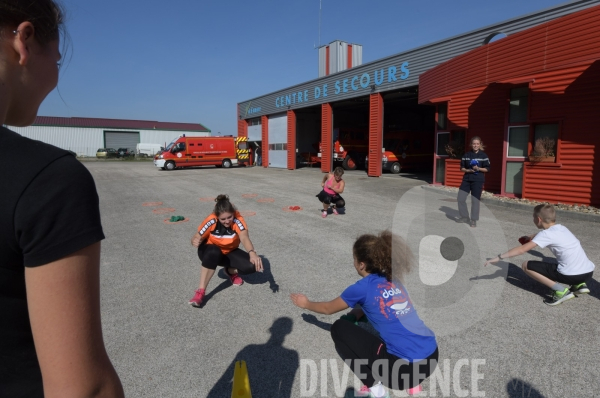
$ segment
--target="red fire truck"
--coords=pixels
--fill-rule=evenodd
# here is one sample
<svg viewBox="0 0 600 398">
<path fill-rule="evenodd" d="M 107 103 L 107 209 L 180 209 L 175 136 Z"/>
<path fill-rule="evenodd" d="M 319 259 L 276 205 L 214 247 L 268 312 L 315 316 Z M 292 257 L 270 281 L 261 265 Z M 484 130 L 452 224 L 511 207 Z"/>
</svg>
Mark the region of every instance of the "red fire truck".
<svg viewBox="0 0 600 398">
<path fill-rule="evenodd" d="M 382 165 L 382 170 L 397 174 L 403 169 L 416 170 L 423 170 L 431 167 L 432 154 L 434 143 L 434 137 L 432 133 L 428 132 L 389 132 L 385 134 L 383 142 Z M 368 168 L 368 157 L 365 157 L 365 164 Z"/>
<path fill-rule="evenodd" d="M 182 135 L 171 142 L 162 153 L 156 155 L 154 159 L 155 166 L 164 170 L 173 170 L 177 168 L 211 165 L 219 167 L 229 168 L 233 165 L 243 165 L 249 162 L 249 152 L 248 148 L 247 137 L 219 136 L 221 137 L 188 137 Z"/>
<path fill-rule="evenodd" d="M 347 129 L 339 129 L 335 128 L 333 132 L 333 157 L 334 167 L 341 166 L 346 170 L 354 170 L 363 165 L 368 149 L 368 136 L 367 131 Z M 307 161 L 313 163 L 320 163 L 322 155 L 322 143 L 318 142 L 318 152 L 316 155 L 308 153 L 304 153 L 300 156 Z"/>
</svg>

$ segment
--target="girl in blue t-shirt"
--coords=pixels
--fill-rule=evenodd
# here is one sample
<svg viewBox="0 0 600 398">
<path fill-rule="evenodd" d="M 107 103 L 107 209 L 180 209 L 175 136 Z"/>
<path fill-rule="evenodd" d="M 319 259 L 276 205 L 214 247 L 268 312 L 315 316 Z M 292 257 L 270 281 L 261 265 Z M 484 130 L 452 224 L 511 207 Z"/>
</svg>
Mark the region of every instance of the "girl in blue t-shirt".
<svg viewBox="0 0 600 398">
<path fill-rule="evenodd" d="M 359 391 L 365 395 L 380 397 L 387 395 L 381 384 L 397 390 L 409 389 L 409 393 L 420 391 L 420 385 L 436 368 L 438 357 L 438 349 L 434 334 L 418 316 L 402 282 L 404 274 L 409 273 L 413 260 L 412 254 L 404 240 L 388 231 L 384 231 L 378 236 L 368 234 L 360 236 L 353 245 L 354 267 L 362 279 L 345 289 L 340 297 L 328 302 L 311 302 L 304 294 L 291 294 L 292 301 L 297 307 L 324 314 L 334 314 L 351 306 L 353 310 L 332 324 L 331 333 L 336 349 L 342 358 L 351 362 L 351 368 L 358 378 L 366 385 Z M 356 325 L 364 316 L 379 333 L 379 337 Z"/>
</svg>

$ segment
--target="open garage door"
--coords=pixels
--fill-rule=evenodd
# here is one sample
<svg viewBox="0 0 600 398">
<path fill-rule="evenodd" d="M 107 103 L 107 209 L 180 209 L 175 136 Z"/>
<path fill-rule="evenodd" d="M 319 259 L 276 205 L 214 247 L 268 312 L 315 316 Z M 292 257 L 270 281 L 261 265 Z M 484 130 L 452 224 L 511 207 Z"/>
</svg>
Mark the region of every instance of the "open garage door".
<svg viewBox="0 0 600 398">
<path fill-rule="evenodd" d="M 137 145 L 140 141 L 139 132 L 133 132 L 111 131 L 104 131 L 104 140 L 106 148 L 113 148 L 116 150 L 120 148 L 128 148 L 135 151 Z"/>
<path fill-rule="evenodd" d="M 268 123 L 268 144 L 269 142 L 268 155 L 269 167 L 282 168 L 287 168 L 287 155 L 288 151 L 287 144 L 287 113 L 282 113 L 269 116 Z"/>
</svg>

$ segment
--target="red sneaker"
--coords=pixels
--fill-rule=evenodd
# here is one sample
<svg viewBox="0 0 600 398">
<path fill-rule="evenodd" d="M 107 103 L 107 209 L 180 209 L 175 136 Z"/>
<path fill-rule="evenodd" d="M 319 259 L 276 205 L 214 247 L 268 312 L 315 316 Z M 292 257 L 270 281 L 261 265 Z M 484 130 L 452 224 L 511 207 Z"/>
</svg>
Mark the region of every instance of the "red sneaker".
<svg viewBox="0 0 600 398">
<path fill-rule="evenodd" d="M 205 295 L 205 290 L 203 289 L 199 289 L 195 291 L 195 294 L 193 298 L 189 300 L 189 304 L 195 307 L 200 307 Z"/>
<path fill-rule="evenodd" d="M 326 210 L 322 210 L 322 218 L 326 218 L 327 216 L 327 212 Z"/>
<path fill-rule="evenodd" d="M 336 208 L 334 207 L 332 210 L 334 215 L 338 215 L 339 214 Z"/>
<path fill-rule="evenodd" d="M 357 397 L 368 397 L 370 396 L 370 392 L 369 388 L 365 385 L 362 385 L 361 389 L 355 392 L 354 396 Z"/>
<path fill-rule="evenodd" d="M 234 286 L 240 286 L 244 283 L 242 279 L 239 275 L 238 273 L 233 274 L 229 274 L 226 270 L 225 272 Z"/>
<path fill-rule="evenodd" d="M 414 395 L 419 394 L 422 390 L 422 386 L 420 385 L 415 386 L 417 387 L 410 388 L 407 390 L 406 390 L 408 395 Z"/>
</svg>

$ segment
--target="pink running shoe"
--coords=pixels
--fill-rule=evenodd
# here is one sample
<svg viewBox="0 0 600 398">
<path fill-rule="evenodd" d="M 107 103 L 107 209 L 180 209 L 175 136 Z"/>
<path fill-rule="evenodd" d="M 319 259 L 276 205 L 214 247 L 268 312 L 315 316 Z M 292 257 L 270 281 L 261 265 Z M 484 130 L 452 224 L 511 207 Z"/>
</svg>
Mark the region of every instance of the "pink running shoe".
<svg viewBox="0 0 600 398">
<path fill-rule="evenodd" d="M 336 208 L 334 206 L 333 210 L 332 208 L 333 214 L 338 215 L 339 214 Z"/>
<path fill-rule="evenodd" d="M 195 291 L 195 294 L 193 298 L 189 300 L 189 304 L 195 307 L 200 307 L 205 295 L 205 290 L 203 289 L 199 289 Z"/>
<path fill-rule="evenodd" d="M 369 397 L 370 393 L 370 392 L 369 388 L 365 385 L 362 385 L 361 389 L 355 392 L 354 396 L 357 397 Z"/>
<path fill-rule="evenodd" d="M 229 274 L 226 270 L 225 272 L 226 274 L 229 278 L 231 282 L 234 286 L 240 286 L 244 283 L 242 279 L 238 274 L 238 273 L 233 274 Z"/>
<path fill-rule="evenodd" d="M 406 389 L 408 396 L 418 394 L 422 391 L 422 389 L 421 385 L 417 385 L 416 387 L 411 388 L 407 390 Z"/>
<path fill-rule="evenodd" d="M 326 218 L 327 216 L 327 212 L 326 210 L 322 210 L 322 218 Z"/>
</svg>

